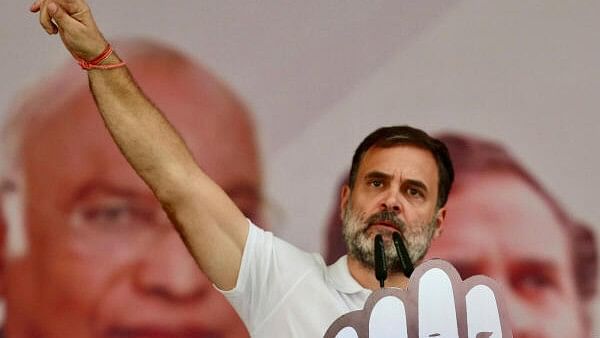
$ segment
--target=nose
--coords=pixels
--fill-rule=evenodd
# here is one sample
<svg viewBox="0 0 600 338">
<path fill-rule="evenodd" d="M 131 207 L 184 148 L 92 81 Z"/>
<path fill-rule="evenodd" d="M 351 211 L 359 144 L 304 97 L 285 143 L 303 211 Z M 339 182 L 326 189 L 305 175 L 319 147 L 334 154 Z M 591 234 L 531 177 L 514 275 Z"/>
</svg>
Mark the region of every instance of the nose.
<svg viewBox="0 0 600 338">
<path fill-rule="evenodd" d="M 169 230 L 162 238 L 158 239 L 154 245 L 148 248 L 136 267 L 135 276 L 135 282 L 137 289 L 144 293 L 170 301 L 177 302 L 192 302 L 202 297 L 204 293 L 212 289 L 211 283 L 201 271 L 186 248 L 179 236 L 174 230 Z"/>
<path fill-rule="evenodd" d="M 526 301 L 517 295 L 510 291 L 510 289 L 506 289 L 508 292 L 503 295 L 508 308 L 509 318 L 510 319 L 514 338 L 540 338 L 549 336 L 546 331 L 546 325 L 536 317 L 536 310 L 530 308 Z"/>
<path fill-rule="evenodd" d="M 402 208 L 401 207 L 401 197 L 398 189 L 394 189 L 391 187 L 384 192 L 384 195 L 380 205 L 381 210 L 390 210 L 396 212 L 400 212 Z"/>
</svg>

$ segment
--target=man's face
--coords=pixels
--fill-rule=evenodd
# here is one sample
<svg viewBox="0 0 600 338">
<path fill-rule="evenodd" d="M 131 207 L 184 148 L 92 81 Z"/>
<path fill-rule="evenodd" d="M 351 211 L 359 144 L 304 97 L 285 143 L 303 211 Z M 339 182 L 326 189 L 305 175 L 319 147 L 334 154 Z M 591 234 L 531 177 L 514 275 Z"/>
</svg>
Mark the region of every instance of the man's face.
<svg viewBox="0 0 600 338">
<path fill-rule="evenodd" d="M 443 258 L 451 262 L 461 274 L 463 279 L 478 274 L 484 274 L 496 280 L 503 286 L 504 296 L 512 322 L 514 337 L 583 337 L 582 319 L 577 297 L 571 261 L 571 253 L 565 232 L 548 206 L 530 186 L 516 176 L 502 173 L 490 173 L 482 175 L 467 175 L 457 182 L 447 204 L 448 215 L 446 219 L 444 235 L 434 242 L 428 256 Z"/>
<path fill-rule="evenodd" d="M 65 104 L 63 110 L 49 118 L 25 146 L 25 220 L 29 249 L 23 257 L 9 259 L 7 266 L 7 335 L 12 338 L 24 333 L 30 337 L 62 338 L 121 337 L 211 337 L 234 338 L 248 336 L 245 328 L 233 309 L 200 271 L 165 216 L 151 192 L 126 162 L 104 128 L 90 96 L 82 89 L 81 95 Z M 166 114 L 184 138 L 201 167 L 229 194 L 247 216 L 256 219 L 260 205 L 260 182 L 258 164 L 251 131 L 229 96 L 210 86 L 202 87 L 184 75 L 177 77 L 165 74 L 152 79 L 145 75 L 137 77 L 145 91 Z"/>
<path fill-rule="evenodd" d="M 425 254 L 433 237 L 438 235 L 444 211 L 436 208 L 438 189 L 438 170 L 435 160 L 429 151 L 411 145 L 402 145 L 387 148 L 373 147 L 366 152 L 361 162 L 353 189 L 345 187 L 342 193 L 341 211 L 344 225 L 343 233 L 348 249 L 349 255 L 367 266 L 374 266 L 374 238 L 377 233 L 383 235 L 389 267 L 399 267 L 399 260 L 391 241 L 391 233 L 398 231 L 402 233 L 407 243 L 407 248 L 413 262 L 419 261 Z"/>
</svg>

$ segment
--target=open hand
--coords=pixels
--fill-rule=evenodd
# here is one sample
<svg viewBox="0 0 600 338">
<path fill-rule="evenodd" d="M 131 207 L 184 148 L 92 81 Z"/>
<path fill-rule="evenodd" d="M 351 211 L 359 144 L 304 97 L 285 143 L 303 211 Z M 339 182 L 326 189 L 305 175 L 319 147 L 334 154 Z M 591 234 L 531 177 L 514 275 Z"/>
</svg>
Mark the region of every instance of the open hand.
<svg viewBox="0 0 600 338">
<path fill-rule="evenodd" d="M 512 338 L 512 334 L 508 321 L 508 317 L 496 283 L 486 276 L 476 276 L 463 281 L 453 267 L 447 262 L 436 259 L 421 264 L 411 276 L 408 290 L 387 288 L 376 291 L 367 299 L 364 309 L 351 312 L 337 319 L 330 327 L 324 337 L 329 338 L 393 338 Z"/>
</svg>

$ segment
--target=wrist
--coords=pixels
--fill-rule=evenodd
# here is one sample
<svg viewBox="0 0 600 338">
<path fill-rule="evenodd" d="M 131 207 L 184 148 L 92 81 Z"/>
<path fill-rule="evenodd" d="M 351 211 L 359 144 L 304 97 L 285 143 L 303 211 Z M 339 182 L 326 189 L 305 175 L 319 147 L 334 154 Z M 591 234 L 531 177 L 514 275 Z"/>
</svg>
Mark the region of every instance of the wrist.
<svg viewBox="0 0 600 338">
<path fill-rule="evenodd" d="M 106 46 L 101 53 L 100 52 L 97 56 L 90 60 L 85 60 L 81 58 L 76 58 L 78 63 L 82 68 L 86 70 L 97 69 L 110 69 L 120 67 L 126 65 L 113 51 L 111 45 L 107 43 Z"/>
<path fill-rule="evenodd" d="M 101 62 L 100 61 L 99 65 L 109 65 L 118 64 L 123 62 L 113 50 L 113 54 L 112 52 L 111 55 Z"/>
<path fill-rule="evenodd" d="M 90 62 L 94 60 L 104 52 L 105 52 L 110 43 L 102 36 L 101 32 L 96 35 L 92 35 L 85 38 L 79 38 L 78 47 L 73 48 L 72 53 L 78 61 L 81 59 Z"/>
</svg>

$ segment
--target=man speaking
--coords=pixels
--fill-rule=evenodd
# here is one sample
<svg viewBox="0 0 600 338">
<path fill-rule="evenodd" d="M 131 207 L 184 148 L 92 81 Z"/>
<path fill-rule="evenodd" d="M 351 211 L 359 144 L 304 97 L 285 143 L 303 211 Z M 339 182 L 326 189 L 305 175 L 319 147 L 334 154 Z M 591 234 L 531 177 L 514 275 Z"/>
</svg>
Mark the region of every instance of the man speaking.
<svg viewBox="0 0 600 338">
<path fill-rule="evenodd" d="M 342 314 L 361 308 L 372 290 L 380 287 L 374 273 L 374 237 L 382 234 L 390 274 L 387 286 L 406 287 L 409 279 L 403 274 L 392 244 L 392 234 L 398 232 L 404 236 L 411 260 L 417 264 L 424 256 L 432 239 L 438 236 L 445 216 L 445 205 L 454 175 L 446 147 L 420 130 L 405 126 L 382 128 L 369 135 L 359 146 L 353 157 L 349 184 L 341 190 L 341 207 L 344 224 L 343 234 L 349 249 L 349 255 L 328 268 L 320 256 L 305 253 L 252 224 L 217 184 L 210 179 L 196 163 L 182 139 L 164 116 L 140 90 L 126 66 L 99 31 L 87 5 L 83 0 L 39 0 L 32 5 L 31 10 L 40 13 L 40 23 L 49 34 L 59 34 L 65 46 L 87 72 L 91 90 L 106 126 L 125 157 L 157 197 L 200 268 L 225 295 L 237 310 L 252 335 L 258 337 L 321 337 L 332 322 Z"/>
</svg>

